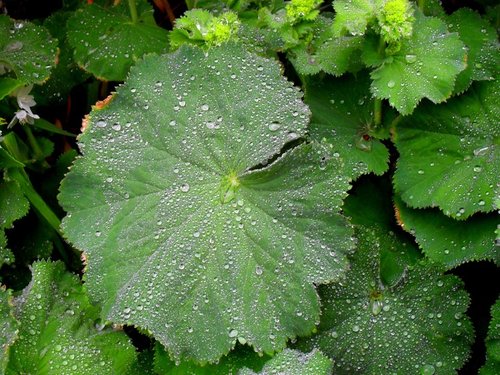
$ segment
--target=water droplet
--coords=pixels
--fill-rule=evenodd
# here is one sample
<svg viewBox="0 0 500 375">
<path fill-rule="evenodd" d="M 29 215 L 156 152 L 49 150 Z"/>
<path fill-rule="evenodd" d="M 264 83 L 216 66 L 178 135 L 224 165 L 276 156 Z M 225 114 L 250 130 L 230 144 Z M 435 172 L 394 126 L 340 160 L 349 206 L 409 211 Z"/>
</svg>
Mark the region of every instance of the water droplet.
<svg viewBox="0 0 500 375">
<path fill-rule="evenodd" d="M 360 331 L 360 327 L 358 325 L 354 325 L 352 328 L 353 333 L 354 332 L 358 332 Z"/>
<path fill-rule="evenodd" d="M 121 125 L 117 123 L 116 123 L 112 125 L 112 129 L 116 131 L 120 131 L 121 129 Z"/>
<path fill-rule="evenodd" d="M 256 266 L 255 271 L 256 274 L 260 276 L 261 274 L 262 276 L 263 271 L 262 267 L 258 266 Z"/>
<path fill-rule="evenodd" d="M 238 336 L 238 331 L 234 329 L 232 329 L 229 333 L 229 337 L 233 338 Z"/>
<path fill-rule="evenodd" d="M 482 167 L 477 165 L 473 167 L 474 172 L 480 172 L 482 171 Z"/>
<path fill-rule="evenodd" d="M 203 111 L 207 111 L 209 110 L 209 106 L 207 104 L 203 104 L 201 107 L 201 108 Z"/>
<path fill-rule="evenodd" d="M 421 375 L 433 375 L 435 373 L 435 369 L 434 366 L 430 365 L 423 365 L 425 366 L 421 367 L 420 372 Z"/>
<path fill-rule="evenodd" d="M 393 88 L 395 85 L 395 81 L 391 80 L 387 83 L 387 85 L 389 88 Z"/>
<path fill-rule="evenodd" d="M 373 302 L 372 300 L 371 307 L 372 313 L 373 315 L 377 315 L 382 311 L 383 305 L 382 301 L 378 300 L 374 300 Z"/>
<path fill-rule="evenodd" d="M 276 131 L 281 128 L 281 125 L 278 123 L 272 122 L 274 123 L 271 123 L 268 127 L 270 131 Z"/>
<path fill-rule="evenodd" d="M 187 184 L 182 184 L 180 188 L 181 191 L 185 193 L 187 193 L 190 189 L 190 188 L 189 184 L 185 183 Z"/>
<path fill-rule="evenodd" d="M 175 120 L 171 120 L 169 123 L 170 126 L 175 126 L 176 125 L 176 121 Z"/>
<path fill-rule="evenodd" d="M 408 64 L 412 64 L 416 62 L 417 60 L 417 56 L 413 54 L 407 54 L 405 57 L 405 59 Z"/>
<path fill-rule="evenodd" d="M 98 120 L 96 123 L 96 126 L 102 128 L 103 128 L 107 125 L 106 121 L 102 120 Z"/>
</svg>

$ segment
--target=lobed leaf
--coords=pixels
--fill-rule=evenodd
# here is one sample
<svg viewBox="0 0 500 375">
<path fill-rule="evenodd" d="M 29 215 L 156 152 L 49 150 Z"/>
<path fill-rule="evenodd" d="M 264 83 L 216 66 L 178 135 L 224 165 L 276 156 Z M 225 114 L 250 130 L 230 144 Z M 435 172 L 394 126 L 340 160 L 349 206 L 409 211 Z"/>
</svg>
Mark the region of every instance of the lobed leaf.
<svg viewBox="0 0 500 375">
<path fill-rule="evenodd" d="M 48 30 L 41 26 L 25 21 L 20 21 L 14 20 L 5 15 L 0 15 L 0 73 L 4 70 L 12 70 L 19 81 L 23 81 L 25 84 L 42 83 L 48 79 L 52 70 L 56 64 L 57 48 L 57 40 L 50 37 Z"/>
<path fill-rule="evenodd" d="M 309 130 L 312 139 L 329 143 L 331 150 L 328 159 L 339 155 L 345 162 L 343 172 L 354 180 L 362 174 L 373 172 L 377 174 L 383 174 L 388 168 L 389 151 L 379 140 L 372 138 L 375 134 L 372 111 L 373 107 L 373 100 L 368 93 L 369 82 L 366 74 L 361 73 L 356 77 L 349 75 L 338 78 L 326 77 L 322 80 L 311 80 L 306 83 L 306 92 L 305 101 L 310 106 L 312 113 L 311 123 Z"/>
<path fill-rule="evenodd" d="M 437 18 L 425 17 L 418 10 L 415 14 L 414 32 L 410 38 L 401 40 L 401 49 L 392 55 L 387 56 L 379 67 L 372 71 L 371 76 L 373 80 L 371 91 L 378 98 L 385 99 L 403 115 L 411 114 L 422 98 L 427 98 L 436 103 L 442 102 L 449 98 L 452 94 L 456 77 L 466 66 L 465 62 L 466 56 L 463 44 L 456 33 L 449 33 L 444 22 Z"/>
<path fill-rule="evenodd" d="M 285 349 L 269 361 L 260 372 L 255 372 L 249 369 L 244 369 L 239 372 L 239 375 L 258 375 L 284 374 L 291 375 L 327 375 L 331 374 L 333 365 L 331 360 L 317 350 L 313 350 L 312 352 L 305 354 L 295 350 Z"/>
<path fill-rule="evenodd" d="M 499 146 L 500 130 L 497 124 L 500 113 L 500 105 L 497 99 L 500 91 L 499 81 L 475 83 L 466 94 L 451 100 L 445 105 L 424 104 L 410 117 L 402 119 L 393 132 L 395 144 L 400 154 L 394 178 L 394 186 L 404 202 L 413 208 L 438 207 L 447 215 L 457 219 L 465 219 L 477 212 L 490 212 L 494 210 L 494 198 L 498 193 L 497 186 L 500 161 L 500 150 Z"/>
<path fill-rule="evenodd" d="M 127 5 L 124 0 L 121 5 L 105 8 L 95 4 L 88 5 L 78 10 L 69 18 L 67 36 L 68 42 L 74 49 L 74 56 L 77 63 L 85 70 L 93 74 L 99 79 L 111 81 L 123 81 L 132 65 L 136 63 L 142 56 L 148 53 L 165 53 L 168 49 L 168 39 L 166 31 L 155 24 L 151 6 L 144 1 L 139 2 L 139 18 L 137 22 L 133 22 L 127 12 Z"/>
<path fill-rule="evenodd" d="M 322 306 L 322 318 L 317 334 L 300 345 L 308 350 L 312 347 L 319 348 L 334 361 L 336 374 L 371 374 L 392 373 L 411 374 L 415 373 L 430 374 L 450 374 L 461 367 L 468 355 L 473 338 L 473 327 L 465 314 L 470 300 L 459 278 L 449 275 L 443 276 L 439 270 L 429 264 L 420 263 L 411 268 L 397 284 L 390 286 L 384 285 L 380 277 L 380 260 L 379 249 L 381 243 L 375 232 L 361 227 L 357 232 L 359 241 L 358 249 L 352 260 L 352 267 L 343 282 L 320 287 Z"/>
<path fill-rule="evenodd" d="M 476 260 L 491 260 L 500 266 L 500 254 L 495 243 L 496 237 L 495 230 L 500 224 L 500 220 L 497 214 L 475 215 L 465 221 L 459 221 L 448 217 L 434 209 L 417 210 L 407 207 L 400 199 L 396 199 L 396 207 L 399 221 L 402 227 L 414 235 L 419 245 L 427 256 L 432 260 L 443 264 L 448 268 L 453 268 L 465 262 Z"/>
<path fill-rule="evenodd" d="M 185 45 L 171 55 L 147 57 L 133 70 L 126 84 L 120 87 L 108 106 L 91 113 L 81 140 L 82 157 L 75 164 L 61 186 L 60 201 L 68 213 L 63 223 L 65 234 L 87 257 L 86 285 L 94 300 L 103 304 L 103 318 L 119 323 L 136 325 L 150 331 L 176 358 L 192 358 L 199 362 L 215 361 L 232 348 L 237 340 L 247 342 L 260 352 L 272 352 L 283 348 L 288 338 L 310 333 L 319 317 L 319 301 L 313 285 L 338 279 L 347 265 L 345 255 L 352 247 L 351 228 L 337 212 L 349 187 L 347 179 L 336 175 L 341 166 L 338 160 L 321 161 L 327 151 L 318 144 L 304 144 L 286 152 L 275 161 L 275 157 L 286 143 L 304 135 L 310 110 L 301 102 L 301 93 L 282 77 L 276 63 L 249 53 L 238 45 L 226 44 L 207 53 Z"/>
<path fill-rule="evenodd" d="M 135 361 L 135 350 L 124 333 L 105 328 L 99 328 L 98 309 L 90 305 L 79 281 L 75 276 L 66 272 L 61 262 L 38 262 L 33 265 L 33 278 L 22 294 L 14 299 L 14 315 L 19 321 L 19 337 L 11 347 L 6 374 L 34 373 L 39 374 L 113 374 L 122 373 Z"/>
<path fill-rule="evenodd" d="M 336 35 L 341 35 L 347 32 L 353 35 L 363 35 L 366 31 L 368 25 L 375 16 L 376 5 L 376 1 L 372 0 L 337 0 L 332 3 L 335 10 L 335 17 L 333 25 L 333 30 Z"/>
</svg>

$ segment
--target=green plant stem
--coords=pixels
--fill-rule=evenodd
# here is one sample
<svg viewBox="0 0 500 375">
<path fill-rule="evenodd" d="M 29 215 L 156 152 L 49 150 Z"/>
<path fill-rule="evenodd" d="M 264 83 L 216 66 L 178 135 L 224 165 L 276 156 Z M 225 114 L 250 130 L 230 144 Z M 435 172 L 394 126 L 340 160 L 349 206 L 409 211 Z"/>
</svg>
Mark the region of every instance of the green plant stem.
<svg viewBox="0 0 500 375">
<path fill-rule="evenodd" d="M 374 101 L 374 123 L 375 127 L 379 127 L 381 125 L 382 121 L 382 99 L 376 98 Z"/>
<path fill-rule="evenodd" d="M 24 169 L 20 168 L 13 168 L 9 170 L 9 175 L 12 179 L 16 180 L 19 184 L 21 189 L 26 197 L 30 202 L 35 209 L 59 235 L 62 235 L 60 228 L 60 220 L 39 194 L 36 191 L 33 187 L 29 178 Z"/>
<path fill-rule="evenodd" d="M 43 158 L 43 153 L 39 145 L 30 128 L 28 125 L 27 125 L 22 126 L 22 127 L 27 137 L 28 141 L 34 152 L 36 160 L 39 160 Z"/>
<path fill-rule="evenodd" d="M 138 19 L 137 9 L 135 0 L 128 0 L 128 3 L 131 17 L 132 21 L 134 24 L 137 23 Z"/>
</svg>

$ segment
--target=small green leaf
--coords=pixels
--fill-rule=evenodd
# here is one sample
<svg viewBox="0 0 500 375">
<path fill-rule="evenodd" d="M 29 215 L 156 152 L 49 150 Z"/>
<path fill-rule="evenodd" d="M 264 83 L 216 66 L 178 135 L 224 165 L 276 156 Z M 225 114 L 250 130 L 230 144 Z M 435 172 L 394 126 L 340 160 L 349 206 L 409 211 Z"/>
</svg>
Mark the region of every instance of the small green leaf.
<svg viewBox="0 0 500 375">
<path fill-rule="evenodd" d="M 436 18 L 423 16 L 418 10 L 415 15 L 414 32 L 410 38 L 401 40 L 401 49 L 396 53 L 386 57 L 383 63 L 371 73 L 372 83 L 371 90 L 376 97 L 383 99 L 388 99 L 390 104 L 396 108 L 402 115 L 411 114 L 422 98 L 427 98 L 436 103 L 444 101 L 451 96 L 454 86 L 456 76 L 466 67 L 465 60 L 466 56 L 463 44 L 456 33 L 449 33 L 444 22 Z"/>
<path fill-rule="evenodd" d="M 333 25 L 333 30 L 336 35 L 342 35 L 347 32 L 353 35 L 363 35 L 366 31 L 368 24 L 375 18 L 376 1 L 372 0 L 337 0 L 332 3 L 335 10 L 335 17 Z"/>
<path fill-rule="evenodd" d="M 164 375 L 235 375 L 240 373 L 238 371 L 246 367 L 258 371 L 262 368 L 265 362 L 269 360 L 270 356 L 260 356 L 248 346 L 239 346 L 228 354 L 220 359 L 217 364 L 209 364 L 202 366 L 190 361 L 184 361 L 177 365 L 171 359 L 163 346 L 157 343 L 155 347 L 154 366 L 156 373 Z"/>
<path fill-rule="evenodd" d="M 476 260 L 491 260 L 500 266 L 500 253 L 495 242 L 496 237 L 495 231 L 500 222 L 499 216 L 495 214 L 481 215 L 475 215 L 464 221 L 458 221 L 448 217 L 435 209 L 421 209 L 417 210 L 407 207 L 400 199 L 396 199 L 396 206 L 400 223 L 403 228 L 414 235 L 419 245 L 427 256 L 433 261 L 445 264 L 447 268 L 452 268 L 469 261 Z"/>
<path fill-rule="evenodd" d="M 388 168 L 389 151 L 379 140 L 373 138 L 375 131 L 373 123 L 373 100 L 368 90 L 369 82 L 367 75 L 360 72 L 356 78 L 350 75 L 338 78 L 326 77 L 321 80 L 311 80 L 306 83 L 306 92 L 305 101 L 310 107 L 313 115 L 309 129 L 310 134 L 313 139 L 330 144 L 331 151 L 326 158 L 340 157 L 345 161 L 344 173 L 354 180 L 362 174 L 373 172 L 377 174 L 383 174 Z"/>
<path fill-rule="evenodd" d="M 476 212 L 490 212 L 494 210 L 494 198 L 498 193 L 497 186 L 500 161 L 500 129 L 497 125 L 500 117 L 500 104 L 498 100 L 500 93 L 500 85 L 498 81 L 475 83 L 466 94 L 451 100 L 445 105 L 424 104 L 411 117 L 403 118 L 394 131 L 394 140 L 400 155 L 394 179 L 395 188 L 405 203 L 414 208 L 438 207 L 447 215 L 457 219 L 465 219 Z"/>
<path fill-rule="evenodd" d="M 41 83 L 48 79 L 56 63 L 57 47 L 57 40 L 51 38 L 48 30 L 41 26 L 25 21 L 17 21 L 12 19 L 5 15 L 0 15 L 0 71 L 5 70 L 12 70 L 18 80 L 22 81 L 26 84 Z"/>
<path fill-rule="evenodd" d="M 75 51 L 75 60 L 83 69 L 93 74 L 99 79 L 111 81 L 123 81 L 132 65 L 136 63 L 146 53 L 165 53 L 168 49 L 168 40 L 166 31 L 155 24 L 151 6 L 144 1 L 139 2 L 139 22 L 133 23 L 128 14 L 126 1 L 122 1 L 120 5 L 105 8 L 96 4 L 88 5 L 76 11 L 68 21 L 68 41 Z"/>
<path fill-rule="evenodd" d="M 6 77 L 0 77 L 0 100 L 1 100 L 8 95 L 18 88 L 24 85 L 24 81 Z"/>
<path fill-rule="evenodd" d="M 486 361 L 485 365 L 481 368 L 479 374 L 482 375 L 495 375 L 500 373 L 500 297 L 491 308 L 491 320 L 489 326 L 488 334 L 486 340 Z"/>
<path fill-rule="evenodd" d="M 0 184 L 0 228 L 11 228 L 14 221 L 26 215 L 29 209 L 29 203 L 16 182 L 12 181 L 2 181 Z"/>
<path fill-rule="evenodd" d="M 319 317 L 319 302 L 313 284 L 338 279 L 347 265 L 345 254 L 352 248 L 351 228 L 338 213 L 349 186 L 346 178 L 337 174 L 342 165 L 337 161 L 321 162 L 325 150 L 317 144 L 304 144 L 289 151 L 268 166 L 285 144 L 304 135 L 310 112 L 301 100 L 301 93 L 282 77 L 277 63 L 246 52 L 240 45 L 226 44 L 208 51 L 184 45 L 173 54 L 147 57 L 135 68 L 107 107 L 92 112 L 86 129 L 80 139 L 84 157 L 77 160 L 61 186 L 60 202 L 69 214 L 62 225 L 68 239 L 87 254 L 88 266 L 86 284 L 94 299 L 102 304 L 105 319 L 148 329 L 176 358 L 193 358 L 200 362 L 217 360 L 239 341 L 245 340 L 259 352 L 272 352 L 283 348 L 288 338 L 310 333 Z M 200 334 L 210 339 L 199 341 Z M 228 189 L 227 181 L 235 188 Z"/>
<path fill-rule="evenodd" d="M 5 289 L 4 287 L 0 287 L 0 373 L 3 375 L 7 365 L 10 347 L 13 344 L 17 337 L 18 329 L 18 323 L 13 316 L 10 291 Z"/>
<path fill-rule="evenodd" d="M 472 81 L 485 80 L 492 80 L 498 75 L 500 67 L 500 53 L 496 30 L 485 20 L 477 13 L 467 8 L 462 8 L 447 17 L 449 30 L 458 32 L 460 39 L 464 42 L 468 49 L 467 56 L 467 68 L 458 75 L 454 91 L 456 93 L 462 93 L 469 87 Z"/>
<path fill-rule="evenodd" d="M 351 374 L 355 373 L 372 374 L 451 374 L 461 367 L 467 358 L 473 338 L 473 327 L 465 314 L 470 301 L 459 278 L 449 275 L 443 276 L 439 270 L 429 264 L 420 263 L 409 269 L 406 274 L 396 285 L 385 286 L 380 278 L 379 240 L 373 231 L 360 228 L 358 232 L 359 247 L 352 261 L 352 268 L 341 283 L 321 286 L 319 290 L 322 303 L 322 316 L 318 334 L 300 344 L 304 348 L 318 347 L 334 361 L 336 374 Z"/>
<path fill-rule="evenodd" d="M 331 360 L 324 355 L 319 350 L 314 350 L 309 353 L 305 354 L 295 350 L 285 349 L 280 353 L 278 354 L 267 363 L 261 371 L 255 372 L 249 369 L 244 369 L 239 372 L 239 375 L 265 375 L 276 374 L 299 375 L 330 375 L 332 372 L 333 364 Z"/>
<path fill-rule="evenodd" d="M 20 321 L 19 337 L 11 348 L 6 374 L 30 373 L 35 374 L 118 374 L 123 373 L 135 360 L 135 350 L 123 332 L 101 327 L 98 318 L 99 310 L 89 304 L 88 299 L 78 279 L 64 270 L 64 265 L 59 262 L 38 262 L 33 265 L 32 280 L 20 296 L 14 299 L 14 316 Z"/>
</svg>

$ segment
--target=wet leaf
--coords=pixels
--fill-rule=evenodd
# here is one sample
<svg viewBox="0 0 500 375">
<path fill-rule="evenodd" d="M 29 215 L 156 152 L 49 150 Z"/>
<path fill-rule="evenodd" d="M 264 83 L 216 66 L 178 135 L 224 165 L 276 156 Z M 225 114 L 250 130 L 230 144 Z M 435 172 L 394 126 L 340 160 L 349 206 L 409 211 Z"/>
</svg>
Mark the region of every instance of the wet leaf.
<svg viewBox="0 0 500 375">
<path fill-rule="evenodd" d="M 74 48 L 75 52 L 74 56 L 77 63 L 85 70 L 93 74 L 99 79 L 111 81 L 123 81 L 132 65 L 136 63 L 145 53 L 165 53 L 168 49 L 168 40 L 166 31 L 156 25 L 153 16 L 153 11 L 150 5 L 143 1 L 138 2 L 139 19 L 134 23 L 128 13 L 127 2 L 123 1 L 118 5 L 105 8 L 94 3 L 76 11 L 68 21 L 68 31 L 67 36 L 69 44 Z"/>
<path fill-rule="evenodd" d="M 496 237 L 495 230 L 500 223 L 500 219 L 497 214 L 493 213 L 486 215 L 475 215 L 464 221 L 459 221 L 448 217 L 435 209 L 412 209 L 406 206 L 400 199 L 396 199 L 399 220 L 403 228 L 414 235 L 419 245 L 427 256 L 432 260 L 443 264 L 448 268 L 452 268 L 469 261 L 476 260 L 491 260 L 500 266 L 500 253 L 495 242 Z"/>
<path fill-rule="evenodd" d="M 341 35 L 347 32 L 353 35 L 363 35 L 366 31 L 368 25 L 375 16 L 376 5 L 374 0 L 336 0 L 333 4 L 336 13 L 333 25 L 333 29 L 336 35 Z"/>
<path fill-rule="evenodd" d="M 48 30 L 41 26 L 25 21 L 20 21 L 14 20 L 5 15 L 0 15 L 0 71 L 7 70 L 12 70 L 18 80 L 22 81 L 26 84 L 37 83 L 42 83 L 49 78 L 50 74 L 56 63 L 57 47 L 57 40 L 50 37 Z"/>
<path fill-rule="evenodd" d="M 475 83 L 466 94 L 451 100 L 445 105 L 424 104 L 410 117 L 403 119 L 394 131 L 394 140 L 400 155 L 394 177 L 394 187 L 405 203 L 414 208 L 438 207 L 447 215 L 457 219 L 465 219 L 477 212 L 490 212 L 494 210 L 494 197 L 498 195 L 498 180 L 500 160 L 500 150 L 498 142 L 500 134 L 500 129 L 497 125 L 500 114 L 500 105 L 497 99 L 499 95 L 500 85 L 498 81 Z"/>
<path fill-rule="evenodd" d="M 282 77 L 277 63 L 246 52 L 239 46 L 228 44 L 205 53 L 197 48 L 183 46 L 171 55 L 146 57 L 132 72 L 126 84 L 120 87 L 107 107 L 92 112 L 81 140 L 82 155 L 61 185 L 60 202 L 68 213 L 62 226 L 68 239 L 87 254 L 86 285 L 95 301 L 103 304 L 103 317 L 114 322 L 135 325 L 148 330 L 177 358 L 192 358 L 200 362 L 217 360 L 239 341 L 244 340 L 258 351 L 272 352 L 283 348 L 288 337 L 309 334 L 319 316 L 318 299 L 313 284 L 337 280 L 347 265 L 345 255 L 352 248 L 351 229 L 337 212 L 349 187 L 347 179 L 336 174 L 341 167 L 339 160 L 321 161 L 326 151 L 317 144 L 304 144 L 289 151 L 264 168 L 286 143 L 304 135 L 310 111 L 301 101 L 301 93 Z"/>
<path fill-rule="evenodd" d="M 390 104 L 396 108 L 401 114 L 406 115 L 411 114 L 421 99 L 426 98 L 435 103 L 443 102 L 451 96 L 454 87 L 456 76 L 466 68 L 465 60 L 466 56 L 463 44 L 456 33 L 449 33 L 444 22 L 437 18 L 423 16 L 418 10 L 415 15 L 416 19 L 413 27 L 415 31 L 410 38 L 401 40 L 401 49 L 394 54 L 386 57 L 380 66 L 371 73 L 372 82 L 371 91 L 377 98 L 388 99 Z"/>
<path fill-rule="evenodd" d="M 13 316 L 11 302 L 11 293 L 3 287 L 0 287 L 0 373 L 3 374 L 7 365 L 10 347 L 17 337 L 18 327 L 18 323 Z"/>
<path fill-rule="evenodd" d="M 344 173 L 354 180 L 362 174 L 373 172 L 377 174 L 382 174 L 387 170 L 388 166 L 389 153 L 386 147 L 378 140 L 373 137 L 376 131 L 373 121 L 373 100 L 368 91 L 369 83 L 367 75 L 360 73 L 356 78 L 350 75 L 338 78 L 326 77 L 322 80 L 312 80 L 307 82 L 305 101 L 310 106 L 312 113 L 311 123 L 309 130 L 312 138 L 330 144 L 331 151 L 326 158 L 340 157 L 345 161 Z"/>
<path fill-rule="evenodd" d="M 241 375 L 267 375 L 276 374 L 299 375 L 330 375 L 332 372 L 332 361 L 316 349 L 307 354 L 305 354 L 295 350 L 285 349 L 269 361 L 259 373 L 248 369 L 244 369 L 238 373 Z"/>
<path fill-rule="evenodd" d="M 14 315 L 20 322 L 19 337 L 11 348 L 6 374 L 30 373 L 35 374 L 113 374 L 122 373 L 135 361 L 135 350 L 123 332 L 101 327 L 98 318 L 99 312 L 97 308 L 90 305 L 78 279 L 64 270 L 63 264 L 59 262 L 38 262 L 33 265 L 33 278 L 22 294 L 14 299 Z"/>
<path fill-rule="evenodd" d="M 317 335 L 305 340 L 300 346 L 308 350 L 312 347 L 318 348 L 335 361 L 335 374 L 387 374 L 391 373 L 412 374 L 451 374 L 462 366 L 468 355 L 473 338 L 473 327 L 465 314 L 470 301 L 459 278 L 449 275 L 443 276 L 439 270 L 428 264 L 420 263 L 409 269 L 405 276 L 394 286 L 384 285 L 380 278 L 379 239 L 372 230 L 360 229 L 356 232 L 359 240 L 358 249 L 352 261 L 352 268 L 346 275 L 345 281 L 320 287 L 322 306 L 322 316 Z"/>
<path fill-rule="evenodd" d="M 488 334 L 486 340 L 486 361 L 485 365 L 481 368 L 479 374 L 482 375 L 494 375 L 500 373 L 500 299 L 497 300 L 491 309 L 491 320 L 489 326 Z"/>
</svg>

